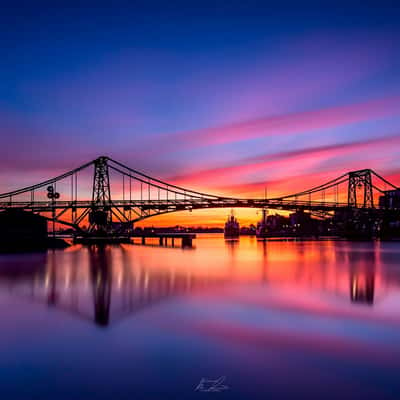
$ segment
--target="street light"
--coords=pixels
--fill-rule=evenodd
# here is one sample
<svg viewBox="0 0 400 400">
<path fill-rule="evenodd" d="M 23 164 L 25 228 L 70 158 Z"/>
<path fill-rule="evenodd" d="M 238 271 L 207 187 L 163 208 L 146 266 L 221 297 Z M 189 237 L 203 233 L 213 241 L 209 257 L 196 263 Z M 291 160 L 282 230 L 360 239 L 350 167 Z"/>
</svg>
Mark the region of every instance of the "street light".
<svg viewBox="0 0 400 400">
<path fill-rule="evenodd" d="M 60 195 L 57 191 L 56 193 L 53 186 L 48 186 L 47 189 L 47 197 L 52 200 L 52 212 L 53 230 L 53 239 L 55 236 L 55 203 L 56 199 L 60 198 Z"/>
</svg>

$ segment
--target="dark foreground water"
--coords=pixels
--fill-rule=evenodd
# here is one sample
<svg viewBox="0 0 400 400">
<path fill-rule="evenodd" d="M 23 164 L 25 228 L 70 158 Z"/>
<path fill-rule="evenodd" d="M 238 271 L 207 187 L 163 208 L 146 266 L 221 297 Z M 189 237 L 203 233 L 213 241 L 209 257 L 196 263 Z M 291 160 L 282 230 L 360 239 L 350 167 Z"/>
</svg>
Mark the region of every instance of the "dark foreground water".
<svg viewBox="0 0 400 400">
<path fill-rule="evenodd" d="M 259 399 L 302 398 L 367 399 L 400 398 L 400 243 L 298 242 L 258 242 L 252 238 L 241 238 L 240 242 L 227 242 L 219 236 L 199 236 L 192 250 L 133 245 L 112 246 L 103 248 L 74 246 L 66 250 L 50 251 L 46 254 L 0 255 L 0 394 L 2 399 L 111 399 L 141 399 L 158 400 L 181 399 Z"/>
</svg>

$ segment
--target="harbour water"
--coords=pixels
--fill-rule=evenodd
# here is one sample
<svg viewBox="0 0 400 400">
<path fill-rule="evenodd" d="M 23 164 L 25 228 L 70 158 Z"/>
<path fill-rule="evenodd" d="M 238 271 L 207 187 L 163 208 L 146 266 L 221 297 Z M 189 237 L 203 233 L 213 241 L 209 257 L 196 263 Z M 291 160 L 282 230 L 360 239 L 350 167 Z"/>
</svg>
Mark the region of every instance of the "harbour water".
<svg viewBox="0 0 400 400">
<path fill-rule="evenodd" d="M 0 305 L 1 309 L 0 350 L 0 386 L 3 399 L 155 399 L 253 399 L 307 398 L 342 399 L 353 398 L 397 399 L 400 392 L 400 242 L 302 241 L 275 241 L 261 242 L 252 237 L 242 237 L 238 240 L 224 240 L 223 235 L 198 235 L 192 249 L 124 244 L 101 247 L 76 245 L 64 250 L 53 250 L 46 253 L 0 255 Z"/>
</svg>

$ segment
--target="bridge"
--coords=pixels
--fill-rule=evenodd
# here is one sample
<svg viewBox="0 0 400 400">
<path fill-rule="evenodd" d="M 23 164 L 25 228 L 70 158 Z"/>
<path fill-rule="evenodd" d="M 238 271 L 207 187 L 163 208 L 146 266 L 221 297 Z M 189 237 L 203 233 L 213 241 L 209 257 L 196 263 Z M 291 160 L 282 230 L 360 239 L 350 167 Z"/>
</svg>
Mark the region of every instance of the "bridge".
<svg viewBox="0 0 400 400">
<path fill-rule="evenodd" d="M 396 203 L 390 205 L 378 202 L 378 198 L 387 194 L 389 190 L 397 191 L 399 188 L 372 170 L 368 169 L 348 172 L 330 181 L 303 191 L 274 198 L 240 198 L 220 196 L 192 190 L 162 181 L 144 174 L 106 156 L 102 156 L 63 174 L 31 186 L 0 194 L 0 211 L 17 209 L 39 214 L 51 221 L 71 227 L 81 233 L 83 224 L 88 224 L 87 232 L 110 231 L 112 225 L 131 229 L 134 223 L 150 217 L 180 211 L 190 211 L 200 209 L 225 208 L 252 208 L 294 211 L 302 210 L 317 214 L 359 210 L 370 215 L 377 215 L 388 210 L 400 211 L 400 204 Z M 93 182 L 91 188 L 82 188 L 80 181 L 85 182 L 90 175 Z"/>
</svg>

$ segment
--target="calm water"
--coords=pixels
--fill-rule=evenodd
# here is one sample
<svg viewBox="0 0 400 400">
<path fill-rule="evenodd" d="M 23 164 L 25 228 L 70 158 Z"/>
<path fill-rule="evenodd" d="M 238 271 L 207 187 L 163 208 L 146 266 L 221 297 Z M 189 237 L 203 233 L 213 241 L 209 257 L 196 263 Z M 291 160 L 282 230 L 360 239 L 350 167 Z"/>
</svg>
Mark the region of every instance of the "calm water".
<svg viewBox="0 0 400 400">
<path fill-rule="evenodd" d="M 259 242 L 247 236 L 234 243 L 214 235 L 198 235 L 194 249 L 162 248 L 155 246 L 126 245 L 101 248 L 76 246 L 43 254 L 0 255 L 0 299 L 1 311 L 0 348 L 0 392 L 3 399 L 161 399 L 197 399 L 352 398 L 400 398 L 400 243 L 298 242 Z M 214 380 L 225 376 L 218 393 L 204 391 L 210 384 L 199 385 L 202 378 Z"/>
</svg>

